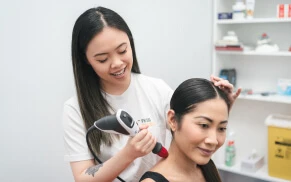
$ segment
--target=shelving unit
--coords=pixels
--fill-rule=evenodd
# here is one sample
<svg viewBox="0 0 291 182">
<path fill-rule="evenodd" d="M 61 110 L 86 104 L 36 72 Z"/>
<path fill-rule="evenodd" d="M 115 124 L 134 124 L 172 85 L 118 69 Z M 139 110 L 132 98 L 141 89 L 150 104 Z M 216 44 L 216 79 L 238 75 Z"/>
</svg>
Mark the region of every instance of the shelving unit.
<svg viewBox="0 0 291 182">
<path fill-rule="evenodd" d="M 291 54 L 288 50 L 291 45 L 291 19 L 280 19 L 276 18 L 276 8 L 277 4 L 290 4 L 290 0 L 256 0 L 255 5 L 254 18 L 250 20 L 218 20 L 217 16 L 219 12 L 231 12 L 235 0 L 215 0 L 213 3 L 213 30 L 212 69 L 212 74 L 219 75 L 220 69 L 228 69 L 232 68 L 236 69 L 237 75 L 237 82 L 236 86 L 245 89 L 251 89 L 255 92 L 277 92 L 277 79 L 282 78 L 291 79 Z M 245 95 L 241 94 L 232 109 L 230 113 L 228 129 L 236 132 L 235 144 L 237 149 L 236 161 L 236 165 L 232 167 L 228 167 L 224 165 L 224 145 L 216 153 L 213 158 L 219 170 L 235 175 L 238 174 L 234 181 L 241 181 L 238 176 L 242 175 L 255 179 L 273 182 L 286 182 L 291 180 L 286 180 L 272 177 L 268 175 L 268 157 L 267 138 L 268 132 L 264 121 L 268 115 L 276 113 L 287 115 L 291 115 L 291 96 L 271 95 L 267 96 L 263 96 L 259 94 L 249 95 Z M 258 39 L 263 33 L 267 33 L 273 42 L 279 46 L 280 52 L 255 52 L 254 50 L 236 51 L 217 51 L 214 46 L 215 42 L 223 37 L 230 30 L 236 32 L 239 41 L 246 45 L 255 47 Z M 256 149 L 258 153 L 264 155 L 265 159 L 265 165 L 255 173 L 248 173 L 240 170 L 240 163 L 241 159 L 250 154 L 252 149 Z"/>
<path fill-rule="evenodd" d="M 218 169 L 221 170 L 229 172 L 234 173 L 241 175 L 250 177 L 262 180 L 276 182 L 290 182 L 290 180 L 286 180 L 269 176 L 267 173 L 268 167 L 269 166 L 265 165 L 260 169 L 257 171 L 253 173 L 247 172 L 241 170 L 239 165 L 238 164 L 234 166 L 230 167 L 222 164 L 217 166 Z"/>
<path fill-rule="evenodd" d="M 219 24 L 236 24 L 253 23 L 287 23 L 291 22 L 291 19 L 287 19 L 286 17 L 286 19 L 270 18 L 253 18 L 255 19 L 246 20 L 248 19 L 242 20 L 217 20 L 216 23 Z"/>
<path fill-rule="evenodd" d="M 290 51 L 286 51 L 272 52 L 266 52 L 262 53 L 264 52 L 247 51 L 216 51 L 217 54 L 232 55 L 246 55 L 263 56 L 287 56 L 291 57 L 291 53 Z"/>
<path fill-rule="evenodd" d="M 268 102 L 281 103 L 287 104 L 291 104 L 291 97 L 289 96 L 273 95 L 266 96 L 258 95 L 240 95 L 239 98 L 240 99 L 252 100 Z"/>
</svg>

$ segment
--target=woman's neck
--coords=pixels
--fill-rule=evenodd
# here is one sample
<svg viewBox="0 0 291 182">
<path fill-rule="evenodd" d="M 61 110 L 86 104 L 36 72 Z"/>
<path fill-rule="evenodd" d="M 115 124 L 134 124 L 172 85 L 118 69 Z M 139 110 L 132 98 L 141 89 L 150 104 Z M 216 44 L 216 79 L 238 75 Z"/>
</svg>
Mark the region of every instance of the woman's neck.
<svg viewBox="0 0 291 182">
<path fill-rule="evenodd" d="M 181 182 L 179 181 L 190 182 L 194 181 L 201 182 L 205 182 L 205 180 L 202 172 L 199 166 L 189 158 L 178 148 L 174 142 L 173 140 L 172 142 L 169 151 L 169 156 L 166 158 L 162 160 L 153 168 L 152 167 L 152 171 L 157 172 L 161 174 L 170 181 L 173 182 Z"/>
<path fill-rule="evenodd" d="M 129 88 L 131 80 L 131 76 L 130 78 L 125 81 L 126 82 L 122 82 L 119 84 L 107 84 L 109 83 L 105 84 L 101 83 L 102 89 L 104 91 L 109 94 L 114 95 L 121 95 Z"/>
<path fill-rule="evenodd" d="M 172 142 L 169 151 L 169 155 L 168 159 L 167 159 L 169 163 L 174 165 L 177 169 L 175 170 L 180 170 L 180 173 L 191 174 L 193 174 L 193 172 L 200 171 L 200 169 L 195 162 L 194 162 L 181 151 L 177 146 L 173 140 Z"/>
</svg>

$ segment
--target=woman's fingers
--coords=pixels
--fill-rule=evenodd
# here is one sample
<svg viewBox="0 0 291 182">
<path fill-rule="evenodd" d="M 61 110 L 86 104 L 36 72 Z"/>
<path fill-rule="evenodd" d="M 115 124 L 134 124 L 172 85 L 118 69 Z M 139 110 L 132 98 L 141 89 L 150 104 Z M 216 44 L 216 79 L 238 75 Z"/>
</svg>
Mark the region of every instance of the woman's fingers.
<svg viewBox="0 0 291 182">
<path fill-rule="evenodd" d="M 215 81 L 214 85 L 219 87 L 219 88 L 223 90 L 227 93 L 232 93 L 233 91 L 233 85 L 231 83 L 230 84 L 228 80 L 221 80 L 216 82 Z"/>
<path fill-rule="evenodd" d="M 225 80 L 221 78 L 213 75 L 211 75 L 210 78 L 210 80 L 214 83 L 222 80 Z"/>
<path fill-rule="evenodd" d="M 156 138 L 152 135 L 150 135 L 148 139 L 145 140 L 140 142 L 141 147 L 141 151 L 146 154 L 147 154 L 152 151 L 155 146 L 156 142 Z"/>
<path fill-rule="evenodd" d="M 146 129 L 139 130 L 141 131 L 138 133 L 133 137 L 132 142 L 139 142 L 145 138 L 148 134 L 149 133 L 148 129 L 144 128 Z"/>
<path fill-rule="evenodd" d="M 155 137 L 147 130 L 149 129 L 142 129 L 137 135 L 130 139 L 128 143 L 129 151 L 131 151 L 132 155 L 133 155 L 136 157 L 134 158 L 143 156 L 147 154 L 154 148 L 156 141 Z M 141 128 L 143 128 L 142 126 Z"/>
<path fill-rule="evenodd" d="M 242 88 L 238 88 L 236 92 L 233 94 L 233 98 L 235 99 L 240 95 Z"/>
<path fill-rule="evenodd" d="M 147 134 L 138 142 L 137 147 L 140 147 L 138 148 L 144 149 L 150 147 L 150 145 L 152 145 L 155 139 L 155 137 L 151 134 L 153 133 L 147 132 Z"/>
<path fill-rule="evenodd" d="M 141 124 L 139 125 L 138 125 L 140 129 L 141 130 L 146 129 L 150 126 L 146 124 Z"/>
<path fill-rule="evenodd" d="M 213 75 L 210 76 L 211 81 L 215 81 L 220 78 Z"/>
<path fill-rule="evenodd" d="M 234 88 L 234 87 L 229 81 L 222 78 L 217 77 L 213 75 L 211 75 L 210 80 L 215 84 L 213 85 L 217 86 L 227 94 L 229 99 L 230 99 L 230 105 L 231 107 L 238 96 L 239 96 L 241 92 L 241 88 L 238 88 L 236 92 L 234 93 L 233 94 Z"/>
</svg>

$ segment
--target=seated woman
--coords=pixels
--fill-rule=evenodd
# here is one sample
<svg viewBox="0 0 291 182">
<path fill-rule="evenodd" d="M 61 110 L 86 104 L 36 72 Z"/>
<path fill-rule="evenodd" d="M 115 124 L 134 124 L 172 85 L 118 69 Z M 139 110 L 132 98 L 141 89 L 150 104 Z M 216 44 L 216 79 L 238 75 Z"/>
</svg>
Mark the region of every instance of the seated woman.
<svg viewBox="0 0 291 182">
<path fill-rule="evenodd" d="M 221 180 L 215 165 L 211 159 L 212 154 L 223 145 L 226 137 L 226 130 L 228 117 L 230 106 L 230 102 L 226 94 L 211 82 L 205 79 L 193 78 L 182 82 L 175 91 L 170 102 L 170 109 L 168 113 L 168 121 L 173 137 L 169 150 L 169 154 L 168 158 L 164 159 L 159 162 L 149 171 L 144 174 L 140 180 L 143 182 L 151 182 L 155 181 L 160 182 L 185 182 L 189 181 L 202 182 L 220 182 Z"/>
</svg>

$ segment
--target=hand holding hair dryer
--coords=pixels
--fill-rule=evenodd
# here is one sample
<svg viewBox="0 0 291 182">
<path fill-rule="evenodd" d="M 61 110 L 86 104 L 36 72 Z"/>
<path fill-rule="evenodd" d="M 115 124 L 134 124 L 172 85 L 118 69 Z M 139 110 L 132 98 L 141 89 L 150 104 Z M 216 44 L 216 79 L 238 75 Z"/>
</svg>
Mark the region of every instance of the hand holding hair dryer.
<svg viewBox="0 0 291 182">
<path fill-rule="evenodd" d="M 94 126 L 98 129 L 104 132 L 110 133 L 127 135 L 134 136 L 140 131 L 139 127 L 137 124 L 129 114 L 125 111 L 121 109 L 119 109 L 114 115 L 106 116 L 94 122 Z M 157 142 L 152 152 L 164 158 L 168 157 L 168 151 L 163 147 L 161 143 Z"/>
</svg>

